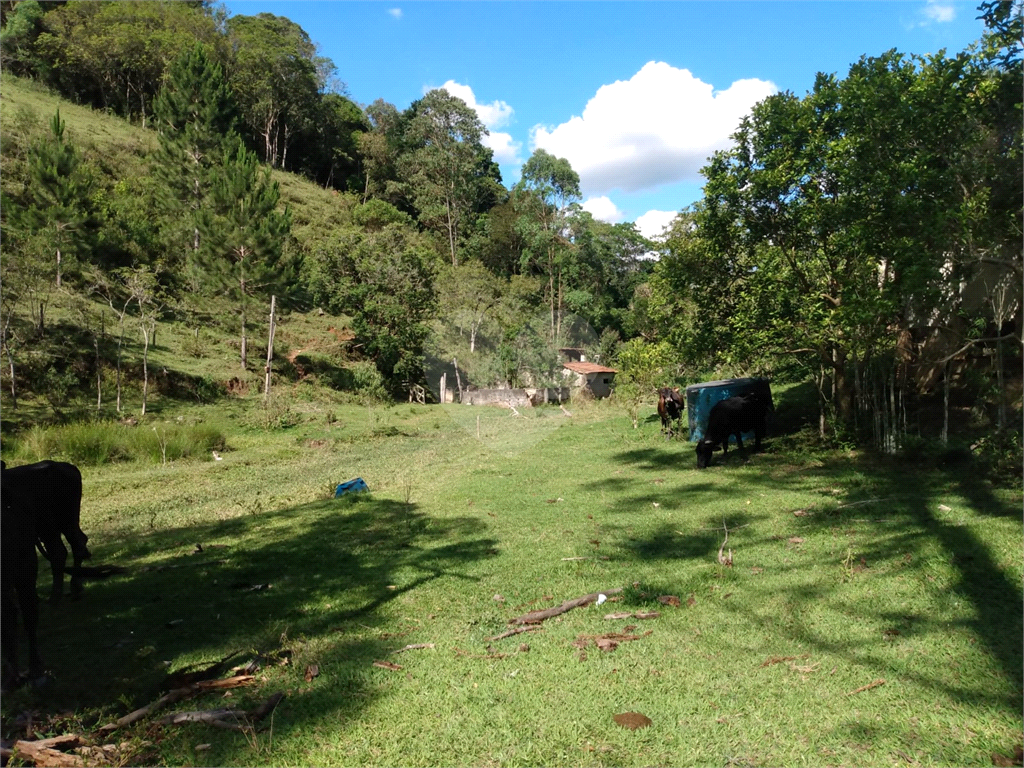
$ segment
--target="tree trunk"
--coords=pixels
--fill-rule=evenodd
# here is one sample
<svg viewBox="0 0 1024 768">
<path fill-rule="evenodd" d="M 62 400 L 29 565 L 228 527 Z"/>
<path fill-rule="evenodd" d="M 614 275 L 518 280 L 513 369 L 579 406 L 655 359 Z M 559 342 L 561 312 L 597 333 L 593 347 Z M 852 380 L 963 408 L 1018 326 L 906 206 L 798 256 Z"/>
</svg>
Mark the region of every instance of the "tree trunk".
<svg viewBox="0 0 1024 768">
<path fill-rule="evenodd" d="M 455 242 L 455 232 L 451 209 L 451 201 L 450 197 L 446 197 L 446 204 L 447 226 L 449 235 L 450 249 L 453 267 L 457 267 L 457 262 Z"/>
<path fill-rule="evenodd" d="M 61 286 L 61 264 L 62 258 L 60 249 L 58 248 L 56 251 L 56 287 L 59 289 Z"/>
<path fill-rule="evenodd" d="M 10 322 L 10 312 L 8 318 L 0 333 L 0 343 L 7 356 L 9 366 L 11 385 L 12 409 L 17 410 L 17 402 L 15 378 L 15 371 L 14 358 L 8 342 Z"/>
<path fill-rule="evenodd" d="M 943 445 L 948 445 L 949 409 L 950 381 L 949 383 L 950 365 L 948 359 L 944 364 L 943 387 L 943 423 L 940 438 Z"/>
<path fill-rule="evenodd" d="M 265 384 L 264 401 L 267 402 L 269 398 L 271 385 L 271 364 L 273 353 L 273 349 L 275 329 L 275 312 L 276 296 L 272 296 L 269 325 L 267 356 L 265 370 Z"/>
<path fill-rule="evenodd" d="M 142 395 L 142 402 L 141 415 L 145 415 L 147 406 L 148 388 L 148 353 L 150 336 L 149 335 L 149 329 L 146 325 L 145 317 L 142 320 L 142 332 L 144 343 L 143 368 L 144 372 L 144 383 Z"/>
</svg>

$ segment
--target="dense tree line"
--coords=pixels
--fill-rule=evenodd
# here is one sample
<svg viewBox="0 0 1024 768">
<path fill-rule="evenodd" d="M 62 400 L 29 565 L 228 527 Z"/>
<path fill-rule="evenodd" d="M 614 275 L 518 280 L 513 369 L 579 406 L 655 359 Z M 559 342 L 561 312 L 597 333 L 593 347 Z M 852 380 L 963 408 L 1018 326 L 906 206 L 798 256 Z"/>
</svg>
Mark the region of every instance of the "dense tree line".
<svg viewBox="0 0 1024 768">
<path fill-rule="evenodd" d="M 949 363 L 973 345 L 994 344 L 998 356 L 1006 344 L 1020 350 L 1021 251 L 1022 233 L 1020 6 L 1007 1 L 982 5 L 989 32 L 973 49 L 956 55 L 906 56 L 894 51 L 858 60 L 843 79 L 821 73 L 804 98 L 784 91 L 758 103 L 734 135 L 735 146 L 712 157 L 703 172 L 707 180 L 704 198 L 677 220 L 652 283 L 662 332 L 695 364 L 714 365 L 741 361 L 766 369 L 788 361 L 802 366 L 818 383 L 822 407 L 821 430 L 859 428 L 873 431 L 876 441 L 895 448 L 905 427 L 904 400 L 950 376 Z M 1005 422 L 1005 393 L 999 378 L 999 424 Z M 1001 378 L 1004 364 L 1000 355 L 995 370 Z"/>
<path fill-rule="evenodd" d="M 216 293 L 234 306 L 243 370 L 255 304 L 274 294 L 301 307 L 314 305 L 353 317 L 359 348 L 368 354 L 395 395 L 423 382 L 426 339 L 441 358 L 460 356 L 480 386 L 516 378 L 515 366 L 487 360 L 511 349 L 539 312 L 549 321 L 533 346 L 568 345 L 574 324 L 561 321 L 567 314 L 616 338 L 629 335 L 631 294 L 651 265 L 638 258 L 652 247 L 629 225 L 605 226 L 579 209 L 579 179 L 566 162 L 539 151 L 525 166 L 523 184 L 506 190 L 490 150 L 483 146 L 486 128 L 466 103 L 442 90 L 432 91 L 402 111 L 381 100 L 363 108 L 348 99 L 332 64 L 293 21 L 268 14 L 224 18 L 210 3 L 22 2 L 2 3 L 2 65 L 5 72 L 40 81 L 68 99 L 120 116 L 157 134 L 157 148 L 146 157 L 147 174 L 130 178 L 98 163 L 86 163 L 55 121 L 51 131 L 39 131 L 21 160 L 8 152 L 4 212 L 9 258 L 4 264 L 10 318 L 32 313 L 39 334 L 45 333 L 45 306 L 56 292 L 107 296 L 112 306 L 130 293 L 124 276 L 144 270 L 159 288 L 162 311 L 199 329 L 205 296 Z M 270 168 L 291 171 L 340 192 L 334 220 L 290 231 L 294 210 L 284 207 Z"/>
<path fill-rule="evenodd" d="M 605 224 L 580 209 L 580 179 L 568 162 L 539 149 L 525 163 L 519 184 L 505 188 L 478 116 L 460 99 L 436 89 L 403 110 L 381 100 L 358 106 L 301 26 L 271 14 L 227 18 L 209 2 L 51 2 L 0 2 L 0 65 L 5 73 L 36 80 L 71 100 L 120 116 L 157 135 L 143 175 L 126 174 L 112 162 L 85 161 L 59 115 L 4 152 L 4 283 L 0 335 L 13 393 L 19 345 L 46 332 L 46 308 L 56 297 L 93 296 L 120 310 L 121 329 L 129 312 L 143 328 L 158 312 L 200 329 L 212 293 L 233 306 L 243 369 L 252 319 L 273 293 L 292 305 L 350 315 L 360 348 L 396 397 L 423 383 L 429 359 L 459 360 L 463 375 L 479 385 L 546 383 L 557 347 L 585 345 L 608 363 L 619 352 L 634 411 L 652 381 L 754 372 L 812 378 L 820 391 L 822 434 L 867 436 L 895 448 L 906 430 L 907 400 L 949 384 L 971 349 L 986 347 L 994 352 L 999 424 L 1007 422 L 1003 356 L 1020 354 L 1021 239 L 1021 19 L 1019 3 L 997 0 L 980 6 L 987 32 L 971 49 L 956 55 L 863 57 L 844 77 L 820 74 L 808 94 L 779 93 L 758 104 L 736 130 L 734 147 L 708 158 L 704 198 L 678 216 L 662 246 L 646 241 L 632 224 Z M 270 169 L 292 172 L 335 192 L 336 206 L 315 215 L 283 203 L 279 178 Z"/>
</svg>

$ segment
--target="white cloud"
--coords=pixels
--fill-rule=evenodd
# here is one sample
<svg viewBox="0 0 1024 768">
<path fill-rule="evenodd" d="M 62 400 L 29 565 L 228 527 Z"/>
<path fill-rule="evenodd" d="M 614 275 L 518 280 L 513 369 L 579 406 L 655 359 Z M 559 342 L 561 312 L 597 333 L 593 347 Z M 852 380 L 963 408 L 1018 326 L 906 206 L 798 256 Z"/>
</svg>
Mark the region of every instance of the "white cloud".
<svg viewBox="0 0 1024 768">
<path fill-rule="evenodd" d="M 952 5 L 941 3 L 936 0 L 928 0 L 923 12 L 928 19 L 935 22 L 950 22 L 954 20 L 956 15 L 955 9 Z"/>
<path fill-rule="evenodd" d="M 522 164 L 519 154 L 523 143 L 513 141 L 511 134 L 494 130 L 507 124 L 514 113 L 513 107 L 503 101 L 497 100 L 488 104 L 478 103 L 471 87 L 449 80 L 440 87 L 448 93 L 464 101 L 478 116 L 489 132 L 488 136 L 483 137 L 481 143 L 492 150 L 495 160 L 500 163 Z M 425 87 L 424 93 L 432 89 Z"/>
<path fill-rule="evenodd" d="M 596 219 L 610 223 L 619 223 L 623 218 L 623 214 L 614 203 L 606 196 L 588 198 L 582 205 L 583 210 L 587 211 Z"/>
<path fill-rule="evenodd" d="M 638 231 L 646 238 L 660 241 L 663 237 L 665 228 L 671 224 L 678 214 L 678 211 L 670 211 L 650 210 L 636 219 L 635 224 Z"/>
<path fill-rule="evenodd" d="M 586 105 L 583 114 L 553 128 L 535 126 L 531 132 L 533 146 L 568 160 L 580 176 L 584 193 L 593 195 L 617 189 L 631 192 L 673 182 L 698 180 L 700 169 L 714 151 L 728 147 L 741 118 L 758 102 L 778 90 L 772 82 L 755 79 L 737 80 L 725 91 L 715 91 L 712 85 L 700 81 L 687 70 L 651 61 L 630 79 L 602 86 Z"/>
<path fill-rule="evenodd" d="M 403 14 L 402 10 L 399 8 L 392 8 L 387 11 L 387 13 L 397 20 L 399 20 L 402 18 Z"/>
<path fill-rule="evenodd" d="M 501 164 L 522 164 L 518 153 L 522 146 L 521 142 L 514 142 L 510 133 L 492 131 L 481 139 L 481 143 L 492 150 L 494 160 Z"/>
</svg>

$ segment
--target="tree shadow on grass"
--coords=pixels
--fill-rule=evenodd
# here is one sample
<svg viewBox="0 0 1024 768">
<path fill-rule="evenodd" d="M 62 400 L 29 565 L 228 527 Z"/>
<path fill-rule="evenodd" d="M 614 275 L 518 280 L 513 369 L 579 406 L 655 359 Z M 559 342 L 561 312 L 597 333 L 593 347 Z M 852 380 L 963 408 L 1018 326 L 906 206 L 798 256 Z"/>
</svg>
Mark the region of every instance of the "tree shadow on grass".
<svg viewBox="0 0 1024 768">
<path fill-rule="evenodd" d="M 302 684 L 304 647 L 314 647 L 322 672 L 338 683 L 308 691 L 300 713 L 328 712 L 343 719 L 355 717 L 380 691 L 368 676 L 373 660 L 385 658 L 396 646 L 391 636 L 396 619 L 388 605 L 439 579 L 472 580 L 464 571 L 473 563 L 497 554 L 495 540 L 485 537 L 486 525 L 474 517 L 434 518 L 420 512 L 414 504 L 367 497 L 313 503 L 219 522 L 161 531 L 145 536 L 118 552 L 104 552 L 100 541 L 94 549 L 95 562 L 114 562 L 129 569 L 126 574 L 88 582 L 83 600 L 53 607 L 43 603 L 40 624 L 41 651 L 53 679 L 39 690 L 23 690 L 3 699 L 5 717 L 28 706 L 54 711 L 81 709 L 102 710 L 101 719 L 113 719 L 158 698 L 164 676 L 190 662 L 213 662 L 236 650 L 243 652 L 233 661 L 244 664 L 256 654 L 287 648 L 295 663 L 282 677 L 272 676 L 274 686 Z M 238 692 L 236 700 L 265 697 L 273 689 Z M 302 717 L 289 716 L 289 728 L 302 728 Z M 196 708 L 225 706 L 208 702 Z"/>
</svg>

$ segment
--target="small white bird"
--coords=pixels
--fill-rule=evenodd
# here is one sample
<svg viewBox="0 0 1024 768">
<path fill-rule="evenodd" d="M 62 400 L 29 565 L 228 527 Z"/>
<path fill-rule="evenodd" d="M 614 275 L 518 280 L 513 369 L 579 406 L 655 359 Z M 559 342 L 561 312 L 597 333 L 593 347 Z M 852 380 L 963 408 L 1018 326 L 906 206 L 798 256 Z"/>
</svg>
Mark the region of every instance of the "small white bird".
<svg viewBox="0 0 1024 768">
<path fill-rule="evenodd" d="M 217 451 L 212 451 L 212 454 L 215 461 L 222 461 L 222 458 Z"/>
<path fill-rule="evenodd" d="M 604 594 L 599 594 L 597 600 L 597 605 L 600 605 L 607 601 L 607 596 Z"/>
</svg>

